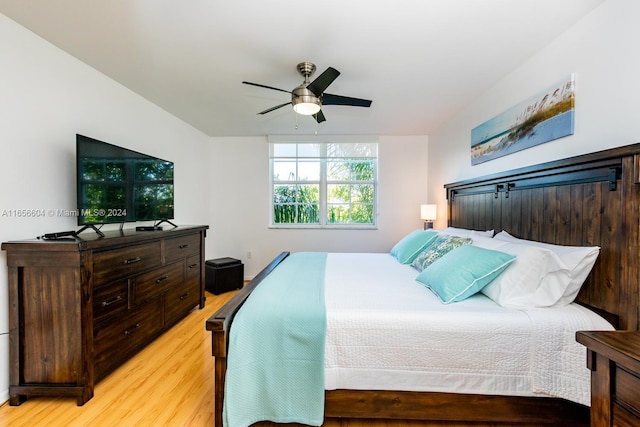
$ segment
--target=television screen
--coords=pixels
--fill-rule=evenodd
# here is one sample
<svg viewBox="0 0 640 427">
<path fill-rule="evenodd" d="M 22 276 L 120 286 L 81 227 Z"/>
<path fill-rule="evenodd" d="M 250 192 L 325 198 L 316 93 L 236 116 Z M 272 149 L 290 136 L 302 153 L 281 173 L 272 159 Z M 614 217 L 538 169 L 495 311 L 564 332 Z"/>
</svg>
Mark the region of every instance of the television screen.
<svg viewBox="0 0 640 427">
<path fill-rule="evenodd" d="M 174 163 L 103 142 L 78 134 L 76 140 L 78 225 L 118 223 L 141 221 L 159 221 L 174 219 Z"/>
</svg>

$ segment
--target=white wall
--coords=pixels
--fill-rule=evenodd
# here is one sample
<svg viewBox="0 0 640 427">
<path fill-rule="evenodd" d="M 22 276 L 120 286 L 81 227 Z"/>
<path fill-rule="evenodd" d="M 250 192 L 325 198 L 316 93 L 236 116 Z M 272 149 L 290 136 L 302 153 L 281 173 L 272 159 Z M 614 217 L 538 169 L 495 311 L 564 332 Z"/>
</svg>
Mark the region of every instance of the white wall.
<svg viewBox="0 0 640 427">
<path fill-rule="evenodd" d="M 80 133 L 175 162 L 176 222 L 180 224 L 204 224 L 208 222 L 206 183 L 206 155 L 210 141 L 208 137 L 127 89 L 48 43 L 0 14 L 0 142 L 3 154 L 0 160 L 0 241 L 34 238 L 42 233 L 77 229 L 76 218 L 47 216 L 35 218 L 16 217 L 15 212 L 22 209 L 75 209 L 75 134 Z M 8 298 L 6 253 L 0 252 L 0 403 L 8 399 Z"/>
<path fill-rule="evenodd" d="M 636 0 L 608 0 L 541 51 L 508 75 L 429 137 L 429 196 L 440 205 L 437 226 L 446 226 L 446 208 L 444 184 L 469 178 L 614 147 L 640 142 L 640 58 L 637 47 L 640 36 L 640 27 L 637 22 L 640 15 L 640 3 Z M 571 73 L 575 73 L 575 135 L 553 141 L 475 166 L 470 165 L 470 133 L 471 129 L 562 79 Z"/>
<path fill-rule="evenodd" d="M 283 251 L 385 252 L 402 236 L 412 230 L 422 226 L 419 216 L 419 205 L 427 202 L 427 164 L 428 138 L 424 136 L 396 137 L 382 136 L 379 143 L 379 214 L 377 230 L 351 230 L 269 229 L 269 183 L 268 142 L 266 137 L 240 138 L 214 138 L 210 150 L 209 179 L 211 220 L 207 243 L 207 255 L 215 258 L 228 256 L 240 259 L 245 263 L 245 277 L 253 277 L 279 253 Z M 247 259 L 247 251 L 252 253 L 251 259 Z"/>
</svg>

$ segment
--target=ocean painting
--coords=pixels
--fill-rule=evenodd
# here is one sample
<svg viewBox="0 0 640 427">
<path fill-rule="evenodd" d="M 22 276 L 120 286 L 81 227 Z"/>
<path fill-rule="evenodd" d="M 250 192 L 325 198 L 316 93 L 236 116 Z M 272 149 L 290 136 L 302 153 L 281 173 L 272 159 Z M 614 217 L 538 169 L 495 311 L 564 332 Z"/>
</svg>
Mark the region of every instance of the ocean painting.
<svg viewBox="0 0 640 427">
<path fill-rule="evenodd" d="M 574 83 L 573 74 L 565 79 L 509 109 L 471 130 L 471 164 L 475 165 L 553 140 L 570 135 L 574 133 Z"/>
</svg>

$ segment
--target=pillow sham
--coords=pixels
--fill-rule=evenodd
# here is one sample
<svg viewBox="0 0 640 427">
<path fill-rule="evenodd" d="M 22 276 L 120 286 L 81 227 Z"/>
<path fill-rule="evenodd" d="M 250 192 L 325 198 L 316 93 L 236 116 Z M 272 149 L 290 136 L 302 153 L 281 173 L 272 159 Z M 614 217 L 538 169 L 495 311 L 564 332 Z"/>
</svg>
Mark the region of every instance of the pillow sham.
<svg viewBox="0 0 640 427">
<path fill-rule="evenodd" d="M 564 294 L 565 286 L 568 276 L 568 271 L 566 267 L 555 253 L 547 249 L 530 245 L 505 242 L 498 250 L 517 256 L 515 260 L 507 270 L 484 288 L 480 291 L 503 307 L 513 308 L 548 307 L 558 304 Z"/>
<path fill-rule="evenodd" d="M 450 251 L 427 267 L 415 279 L 433 291 L 444 304 L 461 301 L 477 293 L 497 277 L 513 262 L 516 257 L 506 253 L 470 245 L 464 245 Z"/>
<path fill-rule="evenodd" d="M 446 227 L 441 233 L 452 235 L 456 235 L 465 237 L 478 236 L 490 237 L 490 238 L 494 236 L 494 229 L 485 231 L 468 229 L 451 227 Z"/>
<path fill-rule="evenodd" d="M 574 301 L 588 275 L 591 271 L 598 257 L 600 248 L 597 246 L 563 246 L 516 238 L 505 231 L 502 231 L 493 238 L 503 241 L 514 243 L 530 245 L 549 250 L 556 254 L 565 267 L 567 271 L 562 274 L 563 278 L 558 285 L 563 286 L 563 294 L 554 305 L 565 305 Z"/>
<path fill-rule="evenodd" d="M 501 240 L 497 240 L 493 238 L 484 236 L 477 235 L 473 235 L 469 237 L 473 238 L 472 239 L 472 245 L 480 247 L 486 249 L 494 249 L 499 250 L 500 247 L 509 243 Z"/>
<path fill-rule="evenodd" d="M 440 235 L 435 238 L 433 242 L 421 252 L 419 253 L 411 264 L 415 268 L 419 271 L 423 271 L 428 266 L 441 257 L 450 251 L 460 246 L 470 244 L 473 239 L 463 237 L 448 235 Z"/>
<path fill-rule="evenodd" d="M 390 252 L 390 254 L 396 258 L 401 264 L 410 264 L 416 257 L 420 253 L 438 236 L 438 233 L 434 231 L 426 231 L 417 229 L 407 235 L 394 245 Z"/>
</svg>

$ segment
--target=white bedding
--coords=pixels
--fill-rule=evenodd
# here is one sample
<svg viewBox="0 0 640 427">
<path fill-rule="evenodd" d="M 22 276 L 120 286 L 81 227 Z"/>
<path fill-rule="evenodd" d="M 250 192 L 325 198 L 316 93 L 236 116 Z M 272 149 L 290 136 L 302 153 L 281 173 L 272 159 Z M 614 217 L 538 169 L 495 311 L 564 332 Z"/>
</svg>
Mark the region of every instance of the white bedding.
<svg viewBox="0 0 640 427">
<path fill-rule="evenodd" d="M 584 307 L 574 304 L 561 308 L 545 308 L 522 310 L 503 308 L 481 293 L 461 302 L 443 305 L 433 293 L 415 280 L 418 272 L 387 254 L 329 253 L 327 260 L 325 279 L 325 300 L 327 312 L 327 328 L 325 350 L 325 389 L 342 389 L 429 391 L 528 396 L 547 396 L 560 397 L 585 405 L 590 405 L 590 374 L 586 366 L 586 349 L 575 341 L 575 331 L 580 330 L 614 329 L 609 323 Z"/>
</svg>

